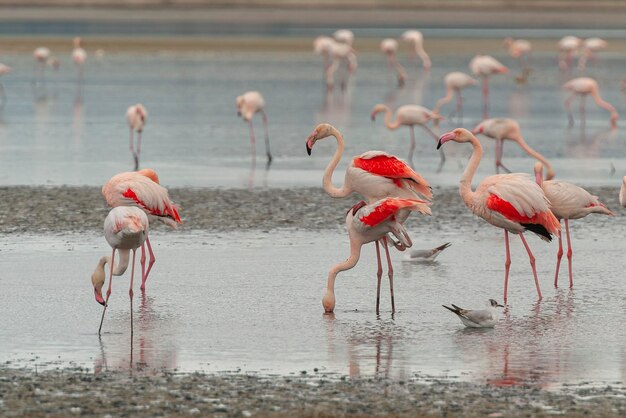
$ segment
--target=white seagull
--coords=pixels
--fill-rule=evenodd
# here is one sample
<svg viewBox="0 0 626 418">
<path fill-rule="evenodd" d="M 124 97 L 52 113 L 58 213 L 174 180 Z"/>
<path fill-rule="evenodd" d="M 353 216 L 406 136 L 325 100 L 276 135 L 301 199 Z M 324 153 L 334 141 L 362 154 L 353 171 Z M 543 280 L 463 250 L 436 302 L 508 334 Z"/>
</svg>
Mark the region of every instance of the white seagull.
<svg viewBox="0 0 626 418">
<path fill-rule="evenodd" d="M 490 328 L 495 326 L 497 314 L 496 307 L 505 307 L 493 299 L 489 299 L 487 303 L 488 309 L 482 310 L 470 310 L 464 309 L 452 304 L 452 308 L 442 305 L 444 307 L 457 315 L 466 327 L 477 328 Z"/>
</svg>

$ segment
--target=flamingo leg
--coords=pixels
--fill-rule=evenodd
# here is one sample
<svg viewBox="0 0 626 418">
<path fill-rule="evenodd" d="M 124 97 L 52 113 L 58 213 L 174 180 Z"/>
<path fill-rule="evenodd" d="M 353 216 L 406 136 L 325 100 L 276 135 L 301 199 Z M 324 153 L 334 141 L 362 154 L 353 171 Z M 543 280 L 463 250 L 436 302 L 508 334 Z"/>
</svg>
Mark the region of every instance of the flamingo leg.
<svg viewBox="0 0 626 418">
<path fill-rule="evenodd" d="M 129 147 L 130 151 L 134 154 L 134 149 L 133 134 L 133 130 L 134 129 L 130 128 L 129 143 Z"/>
<path fill-rule="evenodd" d="M 144 276 L 142 278 L 141 291 L 145 290 L 145 284 L 147 280 L 149 274 L 156 260 L 153 252 L 149 238 L 150 237 L 147 237 L 145 242 L 150 256 L 150 258 L 147 269 Z"/>
<path fill-rule="evenodd" d="M 256 146 L 254 132 L 253 127 L 251 119 L 248 123 L 249 125 L 250 142 L 251 150 L 251 154 L 252 158 L 256 158 Z"/>
<path fill-rule="evenodd" d="M 568 124 L 570 127 L 574 125 L 574 120 L 573 115 L 571 111 L 571 103 L 574 99 L 576 95 L 576 93 L 572 93 L 567 97 L 564 102 L 564 106 L 566 110 L 568 117 Z"/>
<path fill-rule="evenodd" d="M 505 235 L 505 247 L 506 253 L 505 266 L 505 270 L 504 293 L 504 302 L 506 305 L 507 299 L 508 281 L 511 262 L 510 254 L 509 239 L 509 235 L 507 230 L 504 231 Z"/>
<path fill-rule="evenodd" d="M 489 93 L 489 89 L 488 76 L 483 76 L 483 119 L 487 119 L 488 117 L 488 109 Z"/>
<path fill-rule="evenodd" d="M 382 238 L 383 242 L 383 245 L 385 250 L 388 263 L 388 275 L 390 284 L 391 302 L 392 309 L 392 313 L 395 313 L 395 302 L 393 282 L 393 268 L 391 260 L 387 243 L 387 238 L 386 236 Z"/>
<path fill-rule="evenodd" d="M 382 267 L 379 244 L 379 240 L 378 239 L 375 243 L 376 247 L 376 251 L 378 267 L 377 272 L 377 286 L 376 309 L 376 313 L 379 314 L 380 296 L 381 285 L 382 273 Z"/>
<path fill-rule="evenodd" d="M 264 125 L 265 136 L 266 152 L 268 160 L 268 168 L 271 163 L 272 161 L 272 156 L 270 150 L 269 138 L 268 129 L 268 120 L 266 115 L 264 111 L 262 109 L 260 112 L 262 116 L 263 125 Z"/>
<path fill-rule="evenodd" d="M 511 172 L 507 167 L 503 165 L 502 161 L 503 153 L 503 147 L 504 143 L 502 139 L 496 139 L 496 172 L 499 173 L 499 169 L 500 167 L 506 171 L 507 173 L 511 173 Z"/>
<path fill-rule="evenodd" d="M 581 126 L 584 126 L 586 122 L 585 110 L 585 106 L 586 96 L 587 95 L 584 94 L 580 95 L 580 108 Z"/>
<path fill-rule="evenodd" d="M 145 249 L 145 243 L 143 243 L 141 247 L 141 254 L 140 261 L 142 273 L 142 281 L 143 283 L 143 278 L 146 276 L 145 271 L 146 252 Z"/>
<path fill-rule="evenodd" d="M 4 88 L 2 83 L 0 83 L 0 108 L 1 110 L 4 106 L 6 102 L 6 96 Z"/>
<path fill-rule="evenodd" d="M 415 126 L 411 125 L 409 126 L 410 132 L 410 145 L 408 159 L 409 163 L 412 169 L 414 167 L 413 162 L 413 156 L 415 148 L 415 140 L 414 127 Z"/>
<path fill-rule="evenodd" d="M 572 260 L 572 256 L 573 252 L 572 250 L 570 236 L 568 219 L 565 219 L 565 224 L 567 240 L 568 248 L 567 256 L 568 260 L 569 274 L 570 288 L 574 287 L 573 286 Z"/>
<path fill-rule="evenodd" d="M 135 263 L 136 249 L 133 249 L 133 254 L 131 270 L 130 284 L 129 291 L 130 307 L 131 329 L 131 339 L 133 335 L 133 298 L 134 294 L 133 289 L 134 273 Z"/>
<path fill-rule="evenodd" d="M 528 253 L 531 266 L 533 273 L 534 278 L 537 292 L 539 300 L 543 299 L 542 298 L 542 295 L 540 290 L 536 269 L 536 262 L 535 258 L 530 249 L 522 233 L 521 233 L 517 235 L 519 235 Z"/>
<path fill-rule="evenodd" d="M 142 131 L 138 131 L 137 136 L 137 155 L 139 155 L 141 150 L 141 145 Z"/>
<path fill-rule="evenodd" d="M 554 286 L 557 287 L 558 285 L 558 278 L 560 267 L 561 260 L 563 255 L 562 238 L 562 237 L 560 230 L 558 234 L 559 244 L 559 248 L 557 254 L 557 261 L 555 275 L 554 282 Z"/>
<path fill-rule="evenodd" d="M 115 260 L 115 248 L 113 248 L 112 253 L 110 267 L 110 274 L 108 290 L 107 290 L 105 303 L 104 306 L 98 333 L 99 337 L 101 335 L 101 331 L 105 314 L 112 288 L 113 268 L 114 268 Z"/>
<path fill-rule="evenodd" d="M 463 100 L 460 89 L 455 89 L 457 101 L 456 102 L 456 107 L 457 125 L 461 125 L 462 124 L 463 116 L 462 110 L 463 106 Z"/>
<path fill-rule="evenodd" d="M 440 164 L 439 164 L 437 172 L 440 172 L 446 160 L 445 154 L 442 148 L 439 149 L 440 157 Z M 425 125 L 418 125 L 420 126 L 430 135 L 434 138 L 437 143 L 439 141 L 439 137 L 429 128 Z"/>
</svg>

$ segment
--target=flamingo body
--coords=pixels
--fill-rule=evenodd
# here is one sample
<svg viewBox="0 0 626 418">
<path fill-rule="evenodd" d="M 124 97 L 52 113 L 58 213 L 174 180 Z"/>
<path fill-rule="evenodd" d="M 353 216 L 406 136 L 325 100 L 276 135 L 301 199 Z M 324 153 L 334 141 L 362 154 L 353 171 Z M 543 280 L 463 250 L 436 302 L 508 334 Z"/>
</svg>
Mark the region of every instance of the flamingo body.
<svg viewBox="0 0 626 418">
<path fill-rule="evenodd" d="M 508 73 L 508 68 L 492 57 L 487 55 L 477 55 L 470 61 L 469 68 L 474 74 L 478 76 L 487 76 L 500 73 Z"/>
<path fill-rule="evenodd" d="M 333 38 L 326 36 L 319 36 L 314 39 L 313 45 L 314 53 L 322 55 L 330 53 L 335 42 Z"/>
<path fill-rule="evenodd" d="M 337 42 L 346 44 L 351 46 L 353 44 L 354 38 L 354 34 L 352 31 L 345 29 L 342 29 L 335 31 L 333 35 L 334 38 Z"/>
<path fill-rule="evenodd" d="M 564 90 L 571 92 L 570 96 L 565 100 L 564 105 L 567 111 L 570 125 L 573 125 L 573 117 L 570 108 L 571 102 L 577 94 L 581 97 L 581 118 L 584 118 L 584 100 L 587 95 L 590 95 L 598 106 L 602 107 L 610 113 L 610 121 L 612 128 L 616 128 L 619 115 L 614 106 L 602 99 L 599 92 L 599 88 L 597 83 L 594 79 L 587 77 L 578 77 L 566 82 L 563 86 Z"/>
<path fill-rule="evenodd" d="M 257 91 L 249 91 L 240 96 L 237 97 L 236 102 L 238 111 L 243 119 L 248 122 L 253 118 L 254 114 L 263 110 L 265 106 L 265 101 L 262 95 Z"/>
<path fill-rule="evenodd" d="M 505 45 L 507 48 L 510 56 L 514 58 L 519 58 L 524 55 L 526 55 L 530 53 L 532 49 L 532 45 L 529 41 L 522 39 L 513 40 L 512 38 L 506 38 L 505 41 Z"/>
<path fill-rule="evenodd" d="M 143 105 L 138 103 L 138 104 L 130 106 L 127 110 L 126 115 L 127 122 L 131 130 L 141 133 L 147 121 L 148 112 Z"/>
<path fill-rule="evenodd" d="M 33 55 L 36 61 L 37 61 L 42 64 L 45 64 L 50 57 L 51 53 L 50 49 L 46 47 L 39 47 L 34 50 Z"/>
<path fill-rule="evenodd" d="M 12 68 L 7 65 L 0 63 L 0 76 L 3 75 L 9 74 L 12 70 Z"/>
<path fill-rule="evenodd" d="M 422 33 L 416 30 L 407 30 L 401 35 L 401 40 L 411 43 L 414 49 L 414 53 L 421 58 L 423 67 L 426 70 L 430 69 L 431 65 L 431 61 L 428 55 L 425 51 L 423 45 L 423 37 Z"/>
</svg>

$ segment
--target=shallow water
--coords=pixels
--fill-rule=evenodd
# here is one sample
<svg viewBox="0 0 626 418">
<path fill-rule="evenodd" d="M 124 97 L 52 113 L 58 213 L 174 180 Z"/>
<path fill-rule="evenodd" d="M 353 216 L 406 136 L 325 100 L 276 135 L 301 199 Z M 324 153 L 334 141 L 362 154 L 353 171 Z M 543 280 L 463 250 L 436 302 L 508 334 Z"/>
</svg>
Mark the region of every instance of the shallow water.
<svg viewBox="0 0 626 418">
<path fill-rule="evenodd" d="M 141 166 L 156 168 L 164 185 L 210 187 L 284 187 L 319 184 L 320 173 L 336 147 L 332 139 L 317 144 L 311 157 L 306 157 L 304 141 L 318 122 L 332 122 L 344 133 L 347 143 L 345 157 L 380 148 L 404 158 L 408 155 L 408 129 L 389 132 L 380 120 L 373 124 L 368 118 L 373 105 L 382 101 L 394 107 L 409 103 L 420 103 L 430 108 L 443 94 L 442 76 L 451 71 L 466 70 L 472 54 L 433 54 L 434 69 L 426 76 L 410 66 L 408 86 L 399 91 L 380 54 L 361 54 L 357 76 L 344 96 L 339 91 L 331 96 L 324 94 L 320 59 L 308 51 L 285 53 L 178 53 L 153 51 L 147 52 L 108 54 L 100 61 L 90 57 L 83 87 L 76 85 L 73 66 L 66 54 L 58 52 L 62 69 L 57 73 L 48 72 L 46 83 L 33 83 L 33 66 L 31 54 L 3 54 L 0 59 L 14 68 L 14 73 L 2 78 L 9 99 L 0 114 L 0 185 L 45 184 L 100 185 L 118 171 L 133 169 L 133 160 L 128 148 L 128 132 L 124 116 L 127 106 L 141 101 L 150 111 L 142 145 Z M 607 113 L 588 100 L 586 125 L 581 129 L 575 104 L 576 125 L 569 130 L 559 87 L 568 78 L 559 74 L 552 54 L 536 54 L 535 69 L 527 86 L 519 87 L 512 81 L 518 67 L 499 50 L 488 51 L 513 68 L 509 75 L 493 77 L 491 116 L 518 118 L 528 143 L 552 160 L 559 177 L 588 184 L 615 185 L 626 171 L 626 151 L 623 131 L 610 132 Z M 441 174 L 436 174 L 438 158 L 433 139 L 417 128 L 416 168 L 434 184 L 456 184 L 470 150 L 456 143 L 445 146 L 450 159 Z M 266 172 L 261 120 L 254 120 L 257 137 L 257 159 L 252 160 L 247 125 L 235 115 L 235 96 L 252 89 L 261 91 L 266 98 L 272 150 L 276 160 Z M 603 97 L 623 112 L 625 103 L 618 88 L 626 58 L 606 52 L 598 63 L 593 64 L 588 74 L 598 79 Z M 473 127 L 481 114 L 480 88 L 466 89 L 463 126 Z M 505 144 L 504 163 L 514 170 L 529 171 L 532 163 L 515 144 Z M 485 139 L 486 155 L 481 174 L 493 173 L 494 142 Z M 457 125 L 447 120 L 440 129 L 449 130 Z M 409 65 L 407 56 L 401 56 L 402 62 Z M 451 104 L 444 108 L 444 115 L 451 110 Z"/>
<path fill-rule="evenodd" d="M 438 237 L 420 237 L 418 248 L 429 248 L 448 240 L 454 243 L 436 262 L 418 264 L 402 261 L 402 254 L 393 251 L 397 313 L 391 316 L 386 281 L 384 275 L 380 317 L 375 316 L 375 257 L 372 245 L 365 248 L 361 262 L 352 270 L 339 275 L 336 285 L 337 305 L 335 315 L 324 315 L 321 303 L 328 268 L 348 255 L 347 237 L 340 230 L 311 233 L 282 230 L 270 233 L 235 232 L 227 235 L 153 233 L 157 261 L 144 296 L 137 292 L 134 301 L 134 339 L 131 352 L 128 291 L 129 272 L 115 280 L 101 340 L 96 335 L 102 309 L 93 298 L 89 276 L 97 260 L 109 248 L 101 237 L 89 235 L 7 236 L 0 238 L 1 276 L 0 356 L 10 367 L 24 366 L 35 369 L 76 366 L 96 371 L 111 370 L 247 371 L 264 374 L 323 373 L 353 376 L 377 376 L 398 379 L 435 377 L 500 385 L 526 384 L 556 390 L 563 384 L 618 384 L 626 379 L 626 335 L 621 319 L 626 311 L 623 287 L 623 253 L 610 243 L 620 234 L 607 228 L 589 231 L 582 225 L 575 233 L 575 290 L 566 287 L 566 269 L 562 270 L 561 288 L 551 286 L 556 247 L 531 238 L 545 299 L 538 303 L 525 252 L 518 239 L 512 239 L 512 263 L 508 309 L 494 329 L 469 330 L 439 305 L 452 303 L 478 309 L 489 296 L 501 300 L 503 252 L 501 234 L 491 227 L 469 236 L 456 233 Z"/>
</svg>

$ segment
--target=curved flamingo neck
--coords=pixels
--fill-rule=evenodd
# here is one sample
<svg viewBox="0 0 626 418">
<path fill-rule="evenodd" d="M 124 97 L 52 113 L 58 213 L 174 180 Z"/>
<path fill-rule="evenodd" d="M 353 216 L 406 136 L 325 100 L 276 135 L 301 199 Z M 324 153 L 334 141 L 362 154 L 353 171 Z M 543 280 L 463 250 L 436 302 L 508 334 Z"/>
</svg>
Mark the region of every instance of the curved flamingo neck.
<svg viewBox="0 0 626 418">
<path fill-rule="evenodd" d="M 459 189 L 460 194 L 465 203 L 469 206 L 475 192 L 472 191 L 471 184 L 476 171 L 481 161 L 483 152 L 481 144 L 473 134 L 469 142 L 472 143 L 473 151 L 467 166 L 461 178 Z"/>
<path fill-rule="evenodd" d="M 325 169 L 323 177 L 323 188 L 333 198 L 344 197 L 350 194 L 351 190 L 345 186 L 345 181 L 341 188 L 337 188 L 332 185 L 332 175 L 342 157 L 344 146 L 344 141 L 340 132 L 333 127 L 331 131 L 331 135 L 334 136 L 337 141 L 337 148 L 333 157 Z"/>
<path fill-rule="evenodd" d="M 519 145 L 524 151 L 534 158 L 541 162 L 546 169 L 546 180 L 549 180 L 554 177 L 554 171 L 551 164 L 549 162 L 544 156 L 533 149 L 527 144 L 521 135 L 518 135 L 513 138 Z"/>
<path fill-rule="evenodd" d="M 591 91 L 591 95 L 598 106 L 605 108 L 606 110 L 610 112 L 612 117 L 617 115 L 617 112 L 614 106 L 613 106 L 609 103 L 603 100 L 600 96 L 597 90 L 595 90 L 595 89 Z"/>
<path fill-rule="evenodd" d="M 437 102 L 433 110 L 433 113 L 439 113 L 441 107 L 452 100 L 455 90 L 456 89 L 450 86 L 447 86 L 446 95 L 437 101 Z"/>
<path fill-rule="evenodd" d="M 114 276 L 120 276 L 124 274 L 129 264 L 129 260 L 130 250 L 126 249 L 118 249 L 117 265 L 114 266 L 113 273 Z M 111 263 L 111 256 L 104 256 L 100 258 L 98 264 L 97 269 L 102 271 L 102 274 L 104 274 L 104 269 L 105 265 Z"/>
<path fill-rule="evenodd" d="M 400 125 L 396 113 L 396 118 L 395 122 L 392 122 L 392 113 L 388 106 L 384 106 L 385 116 L 385 120 L 384 118 L 385 125 L 388 129 L 393 130 L 397 129 Z"/>
</svg>

